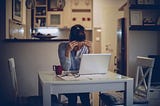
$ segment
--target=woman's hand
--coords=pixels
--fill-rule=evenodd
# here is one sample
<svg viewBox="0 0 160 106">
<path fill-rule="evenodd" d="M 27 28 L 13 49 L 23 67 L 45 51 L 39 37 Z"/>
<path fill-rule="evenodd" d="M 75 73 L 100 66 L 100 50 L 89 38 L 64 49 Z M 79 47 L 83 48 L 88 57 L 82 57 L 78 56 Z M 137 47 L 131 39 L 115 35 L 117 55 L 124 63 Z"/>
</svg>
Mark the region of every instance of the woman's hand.
<svg viewBox="0 0 160 106">
<path fill-rule="evenodd" d="M 70 52 L 74 49 L 74 47 L 78 46 L 78 42 L 74 41 L 70 42 L 69 42 L 66 49 L 66 54 L 65 52 L 66 57 L 69 57 L 70 56 Z"/>
<path fill-rule="evenodd" d="M 88 47 L 89 53 L 92 53 L 92 42 L 87 40 L 85 40 L 84 43 L 84 45 Z"/>
<path fill-rule="evenodd" d="M 74 41 L 70 42 L 69 41 L 67 49 L 70 51 L 72 51 L 75 46 L 78 46 L 78 42 Z"/>
<path fill-rule="evenodd" d="M 91 47 L 92 45 L 91 41 L 85 40 L 84 43 L 84 45 L 88 46 L 86 47 Z"/>
</svg>

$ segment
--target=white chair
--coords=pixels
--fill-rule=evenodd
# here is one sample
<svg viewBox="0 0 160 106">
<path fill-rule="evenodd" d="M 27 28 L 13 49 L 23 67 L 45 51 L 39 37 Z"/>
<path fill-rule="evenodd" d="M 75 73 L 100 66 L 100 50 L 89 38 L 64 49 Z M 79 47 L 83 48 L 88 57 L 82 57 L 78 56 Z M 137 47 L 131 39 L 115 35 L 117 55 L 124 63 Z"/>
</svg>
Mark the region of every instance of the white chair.
<svg viewBox="0 0 160 106">
<path fill-rule="evenodd" d="M 15 102 L 19 101 L 19 97 L 18 88 L 17 78 L 15 68 L 15 63 L 14 58 L 9 58 L 8 61 L 9 67 L 9 71 L 11 75 L 12 83 L 13 88 L 14 92 L 13 91 L 14 95 L 14 102 L 17 103 Z"/>
<path fill-rule="evenodd" d="M 137 106 L 137 104 L 141 104 L 142 106 L 142 104 L 146 106 L 147 105 L 148 105 L 149 96 L 150 88 L 151 79 L 153 66 L 154 66 L 154 59 L 152 58 L 137 56 L 137 70 L 136 74 L 135 83 L 133 99 L 133 104 L 136 104 L 136 105 Z M 122 91 L 112 91 L 110 92 L 104 93 L 100 93 L 99 98 L 100 96 L 100 105 L 114 106 L 115 105 L 124 105 L 124 92 Z"/>
<path fill-rule="evenodd" d="M 8 59 L 9 71 L 11 76 L 13 88 L 14 92 L 13 92 L 15 96 L 14 101 L 15 106 L 25 106 L 23 105 L 32 106 L 42 106 L 43 104 L 42 96 L 37 96 L 21 97 L 19 94 L 18 85 L 16 71 L 15 62 L 14 58 L 10 58 Z M 58 103 L 58 100 L 56 96 L 54 95 L 52 95 L 52 106 L 62 106 L 62 105 Z"/>
</svg>

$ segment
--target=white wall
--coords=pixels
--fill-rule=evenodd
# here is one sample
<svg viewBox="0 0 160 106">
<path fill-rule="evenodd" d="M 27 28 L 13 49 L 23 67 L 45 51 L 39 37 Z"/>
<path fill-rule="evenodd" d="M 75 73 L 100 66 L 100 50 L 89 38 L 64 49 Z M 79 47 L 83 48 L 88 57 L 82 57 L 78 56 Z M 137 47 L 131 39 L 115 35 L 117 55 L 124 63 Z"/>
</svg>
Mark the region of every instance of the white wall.
<svg viewBox="0 0 160 106">
<path fill-rule="evenodd" d="M 0 79 L 4 81 L 5 81 L 4 88 L 5 86 L 6 91 L 11 91 L 11 82 L 8 80 L 11 80 L 9 75 L 8 66 L 8 61 L 7 63 L 8 58 L 13 57 L 15 58 L 16 64 L 16 69 L 19 87 L 20 94 L 24 96 L 33 95 L 39 94 L 38 93 L 38 76 L 37 76 L 39 71 L 47 71 L 52 70 L 52 65 L 57 64 L 59 64 L 59 61 L 57 51 L 59 42 L 4 42 L 2 46 L 3 46 L 3 50 L 0 55 L 3 63 L 1 65 L 1 70 L 2 70 L 1 74 L 3 75 Z"/>
<path fill-rule="evenodd" d="M 129 35 L 128 46 L 128 63 L 127 61 L 128 65 L 128 75 L 133 77 L 135 75 L 136 71 L 136 58 L 137 56 L 141 56 L 156 55 L 158 50 L 158 39 L 157 32 L 151 31 L 129 31 L 128 37 Z"/>
<path fill-rule="evenodd" d="M 94 1 L 93 4 L 93 26 L 96 27 L 101 27 L 102 29 L 101 35 L 102 37 L 101 48 L 102 46 L 102 52 L 105 53 L 106 51 L 106 45 L 111 44 L 111 47 L 113 51 L 110 53 L 112 53 L 112 57 L 111 61 L 110 68 L 112 71 L 114 68 L 114 57 L 116 54 L 117 36 L 116 32 L 117 28 L 117 25 L 118 19 L 124 16 L 123 11 L 118 11 L 118 9 L 127 1 L 125 0 L 92 0 Z"/>
<path fill-rule="evenodd" d="M 0 65 L 0 72 L 1 70 L 0 77 L 0 86 L 3 92 L 2 93 L 3 97 L 10 100 L 12 97 L 13 96 L 12 92 L 11 78 L 8 67 L 8 58 L 13 57 L 15 58 L 16 64 L 16 68 L 18 83 L 19 91 L 20 95 L 24 96 L 37 95 L 38 93 L 38 76 L 37 76 L 39 71 L 47 71 L 52 70 L 52 65 L 57 64 L 59 64 L 58 53 L 57 55 L 58 44 L 61 42 L 51 42 L 43 41 L 39 42 L 29 41 L 20 42 L 4 41 L 5 36 L 8 36 L 9 34 L 8 30 L 9 26 L 8 20 L 12 18 L 12 14 L 11 8 L 12 2 L 9 0 L 7 0 L 6 3 L 6 17 L 5 19 L 6 23 L 6 27 L 4 26 L 6 29 L 6 31 L 4 30 L 3 34 L 4 37 L 1 36 L 0 39 Z"/>
</svg>

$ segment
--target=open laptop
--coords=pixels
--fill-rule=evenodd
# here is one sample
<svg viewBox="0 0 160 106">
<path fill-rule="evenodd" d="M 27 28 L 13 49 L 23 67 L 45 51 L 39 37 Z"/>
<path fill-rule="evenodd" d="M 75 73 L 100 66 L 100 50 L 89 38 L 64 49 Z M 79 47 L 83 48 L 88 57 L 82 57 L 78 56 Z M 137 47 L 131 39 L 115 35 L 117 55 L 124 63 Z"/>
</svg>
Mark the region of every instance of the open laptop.
<svg viewBox="0 0 160 106">
<path fill-rule="evenodd" d="M 111 56 L 111 54 L 83 54 L 81 60 L 81 62 L 79 72 L 80 75 L 84 75 L 99 74 L 106 74 L 108 70 L 109 65 Z"/>
</svg>

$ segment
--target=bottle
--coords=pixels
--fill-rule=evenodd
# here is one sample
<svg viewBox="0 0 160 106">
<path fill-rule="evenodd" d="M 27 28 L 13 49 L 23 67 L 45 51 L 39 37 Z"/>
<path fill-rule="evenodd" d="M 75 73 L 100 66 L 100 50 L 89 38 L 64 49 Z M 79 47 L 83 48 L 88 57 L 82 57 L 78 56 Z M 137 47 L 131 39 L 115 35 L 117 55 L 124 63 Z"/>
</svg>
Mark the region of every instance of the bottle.
<svg viewBox="0 0 160 106">
<path fill-rule="evenodd" d="M 38 19 L 38 25 L 40 28 L 41 24 L 41 19 Z"/>
</svg>

